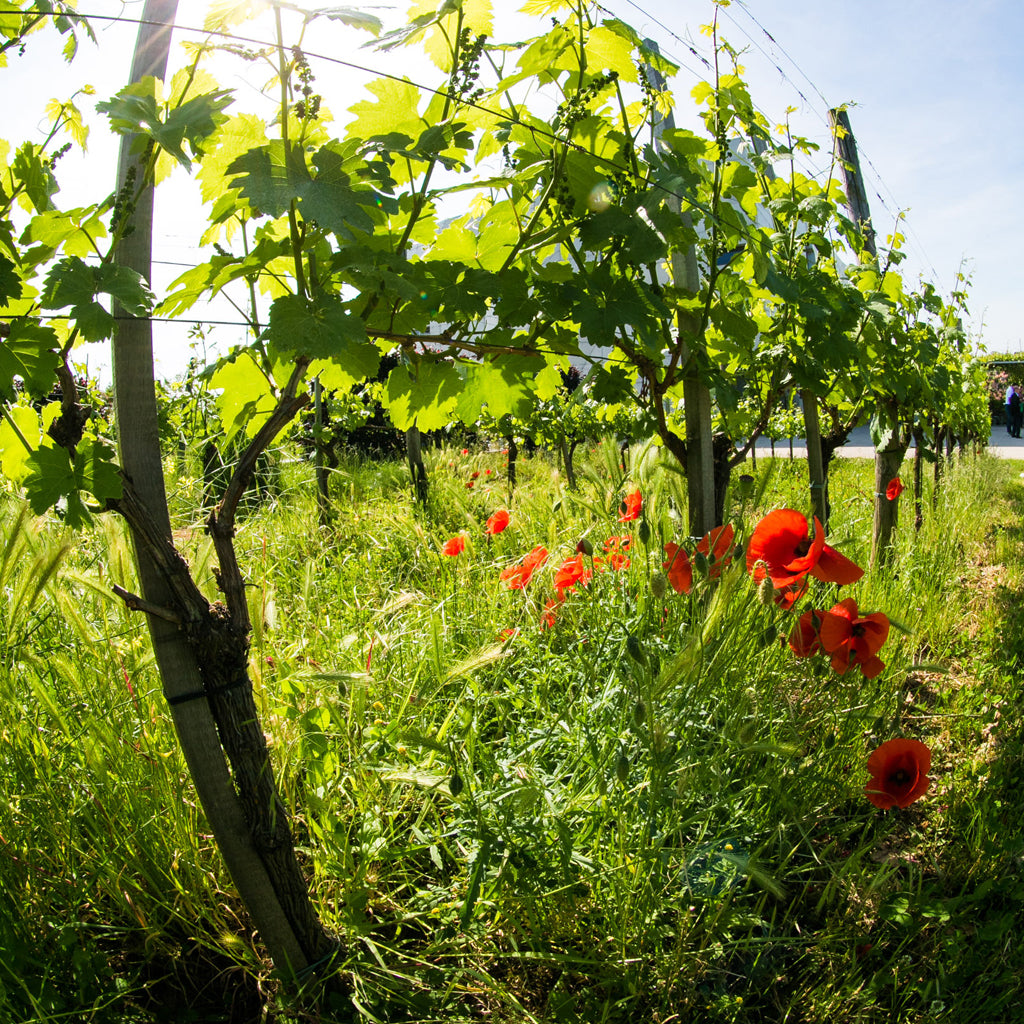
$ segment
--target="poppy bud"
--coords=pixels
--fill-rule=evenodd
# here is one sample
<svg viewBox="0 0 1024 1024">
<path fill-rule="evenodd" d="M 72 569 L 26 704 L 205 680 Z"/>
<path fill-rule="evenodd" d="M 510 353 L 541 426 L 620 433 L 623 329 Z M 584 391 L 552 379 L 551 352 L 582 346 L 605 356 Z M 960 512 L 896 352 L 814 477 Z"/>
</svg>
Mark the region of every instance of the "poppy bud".
<svg viewBox="0 0 1024 1024">
<path fill-rule="evenodd" d="M 457 796 L 463 791 L 464 783 L 460 775 L 456 771 L 450 778 L 448 784 L 452 796 Z"/>
<path fill-rule="evenodd" d="M 593 546 L 591 542 L 588 538 L 584 537 L 577 544 L 575 549 L 577 553 L 586 555 L 588 557 L 593 557 Z"/>
<path fill-rule="evenodd" d="M 650 583 L 650 588 L 653 596 L 658 600 L 663 600 L 667 593 L 668 589 L 668 581 L 666 577 L 663 573 L 657 573 L 652 576 Z"/>
<path fill-rule="evenodd" d="M 758 586 L 757 590 L 757 594 L 759 602 L 764 605 L 772 604 L 774 588 L 770 577 L 766 577 Z"/>
<path fill-rule="evenodd" d="M 644 519 L 640 521 L 638 529 L 638 535 L 639 539 L 643 545 L 647 546 L 650 540 L 651 533 L 650 524 Z"/>
<path fill-rule="evenodd" d="M 755 481 L 753 476 L 748 474 L 743 474 L 739 476 L 736 487 L 737 495 L 744 499 L 750 497 L 753 491 Z"/>
<path fill-rule="evenodd" d="M 617 759 L 615 769 L 616 776 L 619 782 L 625 785 L 628 778 L 630 766 L 629 759 L 625 753 L 620 753 Z"/>
<path fill-rule="evenodd" d="M 632 715 L 634 723 L 638 727 L 643 725 L 647 716 L 647 709 L 645 704 L 642 700 L 638 700 L 633 706 Z"/>
<path fill-rule="evenodd" d="M 642 649 L 639 639 L 632 633 L 627 636 L 626 648 L 629 655 L 637 664 L 642 666 L 646 664 L 646 657 Z"/>
<path fill-rule="evenodd" d="M 693 565 L 700 574 L 707 577 L 709 573 L 709 561 L 705 554 L 698 550 L 693 557 Z"/>
</svg>

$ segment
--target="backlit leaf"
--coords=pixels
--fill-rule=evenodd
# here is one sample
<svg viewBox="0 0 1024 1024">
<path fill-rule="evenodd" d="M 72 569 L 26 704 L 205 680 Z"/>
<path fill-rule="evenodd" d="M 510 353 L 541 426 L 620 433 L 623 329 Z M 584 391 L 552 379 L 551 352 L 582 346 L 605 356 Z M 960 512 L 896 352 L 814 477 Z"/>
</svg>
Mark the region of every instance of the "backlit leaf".
<svg viewBox="0 0 1024 1024">
<path fill-rule="evenodd" d="M 27 197 L 35 211 L 40 212 L 53 209 L 52 197 L 58 190 L 57 182 L 41 150 L 31 143 L 26 143 L 19 149 L 11 166 L 14 176 L 25 186 L 22 195 Z"/>
<path fill-rule="evenodd" d="M 369 32 L 375 36 L 379 36 L 383 26 L 379 18 L 356 8 L 348 7 L 331 7 L 312 10 L 306 14 L 306 20 L 311 21 L 322 16 L 330 20 L 339 21 L 347 26 Z"/>
<path fill-rule="evenodd" d="M 217 403 L 226 434 L 229 439 L 244 428 L 250 435 L 255 433 L 272 412 L 276 404 L 270 381 L 256 363 L 254 358 L 249 352 L 242 352 L 236 358 L 223 362 L 210 377 L 210 388 L 219 392 Z"/>
<path fill-rule="evenodd" d="M 187 141 L 194 155 L 201 151 L 201 144 L 226 118 L 222 111 L 233 101 L 228 90 L 217 90 L 193 97 L 166 111 L 160 96 L 161 84 L 152 76 L 147 76 L 140 81 L 130 84 L 118 92 L 114 98 L 97 104 L 97 110 L 108 115 L 113 130 L 122 134 L 138 134 L 149 138 L 187 169 L 191 169 L 191 161 L 182 145 Z"/>
<path fill-rule="evenodd" d="M 422 431 L 438 430 L 450 423 L 462 382 L 454 366 L 446 363 L 422 362 L 412 370 L 403 365 L 396 366 L 389 375 L 384 397 L 384 401 L 395 428 L 404 431 L 415 425 Z"/>
<path fill-rule="evenodd" d="M 26 405 L 14 405 L 6 408 L 4 416 L 0 421 L 0 470 L 7 479 L 20 483 L 29 470 L 28 461 L 30 451 L 25 445 L 26 441 L 32 449 L 38 446 L 41 435 L 40 417 L 36 410 Z"/>
</svg>

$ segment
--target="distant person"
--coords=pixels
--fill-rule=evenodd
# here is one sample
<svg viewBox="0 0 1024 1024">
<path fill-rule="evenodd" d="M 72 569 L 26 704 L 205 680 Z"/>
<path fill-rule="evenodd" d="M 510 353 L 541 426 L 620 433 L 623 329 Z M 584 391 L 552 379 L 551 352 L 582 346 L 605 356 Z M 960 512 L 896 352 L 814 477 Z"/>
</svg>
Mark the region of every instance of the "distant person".
<svg viewBox="0 0 1024 1024">
<path fill-rule="evenodd" d="M 1021 396 L 1013 385 L 1010 386 L 1012 392 L 1009 403 L 1009 412 L 1010 432 L 1012 437 L 1017 438 L 1021 438 L 1022 419 L 1024 419 L 1024 409 L 1022 406 Z"/>
<path fill-rule="evenodd" d="M 1006 428 L 1008 434 L 1012 434 L 1010 409 L 1011 405 L 1011 399 L 1015 391 L 1015 386 L 1011 383 L 1007 389 L 1005 397 L 1006 417 Z"/>
</svg>

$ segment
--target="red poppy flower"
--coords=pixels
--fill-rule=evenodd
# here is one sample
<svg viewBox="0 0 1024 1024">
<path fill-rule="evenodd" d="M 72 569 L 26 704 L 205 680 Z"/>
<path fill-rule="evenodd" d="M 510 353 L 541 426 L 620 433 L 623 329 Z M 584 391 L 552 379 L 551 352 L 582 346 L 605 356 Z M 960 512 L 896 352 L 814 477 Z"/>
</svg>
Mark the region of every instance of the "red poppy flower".
<svg viewBox="0 0 1024 1024">
<path fill-rule="evenodd" d="M 584 556 L 580 554 L 575 557 L 566 559 L 555 574 L 553 584 L 557 592 L 561 595 L 561 600 L 565 599 L 565 591 L 574 587 L 578 584 L 586 585 L 592 577 L 592 571 L 584 566 Z"/>
<path fill-rule="evenodd" d="M 866 679 L 874 678 L 883 670 L 884 664 L 876 655 L 887 638 L 890 626 L 889 621 L 883 613 L 874 613 L 860 617 L 855 599 L 849 598 L 840 602 L 824 614 L 819 632 L 822 648 L 832 656 L 832 669 L 843 675 L 852 663 L 858 665 Z"/>
<path fill-rule="evenodd" d="M 524 589 L 531 579 L 534 572 L 547 560 L 548 552 L 542 545 L 538 545 L 523 558 L 521 562 L 502 571 L 499 578 L 504 582 L 508 582 L 510 589 Z"/>
<path fill-rule="evenodd" d="M 492 469 L 486 469 L 485 471 L 485 475 L 489 476 L 493 473 Z"/>
<path fill-rule="evenodd" d="M 471 474 L 470 479 L 474 480 L 478 478 L 480 475 L 480 471 L 473 471 Z"/>
<path fill-rule="evenodd" d="M 467 448 L 463 448 L 460 453 L 464 456 L 469 454 L 469 452 Z"/>
<path fill-rule="evenodd" d="M 824 612 L 815 610 L 810 610 L 801 615 L 789 638 L 789 647 L 797 657 L 809 657 L 816 653 L 821 647 L 821 642 L 819 631 Z"/>
<path fill-rule="evenodd" d="M 510 516 L 507 510 L 501 509 L 496 512 L 486 520 L 485 532 L 492 536 L 496 536 L 505 530 L 509 524 L 510 520 Z"/>
<path fill-rule="evenodd" d="M 560 599 L 552 599 L 548 600 L 545 606 L 545 610 L 541 616 L 541 628 L 553 628 L 556 620 L 557 608 L 564 598 Z"/>
<path fill-rule="evenodd" d="M 887 499 L 890 501 L 896 501 L 905 488 L 899 476 L 898 475 L 888 482 L 885 494 Z"/>
<path fill-rule="evenodd" d="M 468 489 L 473 489 L 474 487 L 474 483 L 471 479 L 465 483 L 465 487 Z"/>
<path fill-rule="evenodd" d="M 607 564 L 612 570 L 617 571 L 629 568 L 632 560 L 624 553 L 629 550 L 631 538 L 627 535 L 610 536 L 603 545 L 603 549 L 607 553 L 607 557 L 602 564 Z"/>
<path fill-rule="evenodd" d="M 441 555 L 453 557 L 459 555 L 464 551 L 466 542 L 464 535 L 460 534 L 453 537 L 446 541 L 441 550 Z"/>
<path fill-rule="evenodd" d="M 622 535 L 615 535 L 608 538 L 602 545 L 604 551 L 608 552 L 621 550 L 625 551 L 630 548 L 632 538 L 627 534 Z"/>
<path fill-rule="evenodd" d="M 747 549 L 747 569 L 757 583 L 768 577 L 776 589 L 785 588 L 803 579 L 809 574 L 825 582 L 844 584 L 855 582 L 863 575 L 863 570 L 849 559 L 824 543 L 824 533 L 819 521 L 815 516 L 813 538 L 806 518 L 795 510 L 783 508 L 773 511 L 763 518 L 752 534 Z"/>
<path fill-rule="evenodd" d="M 642 510 L 642 499 L 640 489 L 637 490 L 627 495 L 620 504 L 620 514 L 618 518 L 618 522 L 626 522 L 635 520 L 639 518 Z"/>
<path fill-rule="evenodd" d="M 896 738 L 883 743 L 870 755 L 866 767 L 871 776 L 865 788 L 868 799 L 877 807 L 887 809 L 895 806 L 906 808 L 926 792 L 930 783 L 928 775 L 931 765 L 931 754 L 929 748 L 921 741 L 902 738 Z"/>
<path fill-rule="evenodd" d="M 710 578 L 716 578 L 720 576 L 723 569 L 731 563 L 732 558 L 731 554 L 735 531 L 732 524 L 726 524 L 715 528 L 708 532 L 697 545 L 697 552 L 703 555 L 707 559 L 709 566 L 708 574 Z"/>
<path fill-rule="evenodd" d="M 689 557 L 685 549 L 673 542 L 668 542 L 664 547 L 665 552 L 668 556 L 668 561 L 663 563 L 663 567 L 667 572 L 669 582 L 677 593 L 689 594 L 692 587 L 692 569 Z"/>
</svg>

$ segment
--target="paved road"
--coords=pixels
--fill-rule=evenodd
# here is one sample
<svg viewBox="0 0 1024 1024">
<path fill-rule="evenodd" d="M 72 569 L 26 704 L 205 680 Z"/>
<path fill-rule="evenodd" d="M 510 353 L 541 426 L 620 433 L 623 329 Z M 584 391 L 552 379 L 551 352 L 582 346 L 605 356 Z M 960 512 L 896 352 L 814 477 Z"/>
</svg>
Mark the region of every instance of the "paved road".
<svg viewBox="0 0 1024 1024">
<path fill-rule="evenodd" d="M 1019 439 L 1013 438 L 1006 432 L 1005 426 L 994 427 L 989 442 L 989 450 L 992 455 L 1003 458 L 1024 460 L 1024 438 Z M 850 458 L 873 458 L 874 452 L 868 427 L 858 427 L 851 434 L 848 444 L 837 450 L 836 454 Z M 766 439 L 760 438 L 756 446 L 758 457 L 771 456 L 771 443 Z M 777 457 L 789 457 L 789 441 L 776 442 L 775 451 Z M 793 456 L 802 458 L 807 455 L 802 439 L 794 439 Z"/>
</svg>

